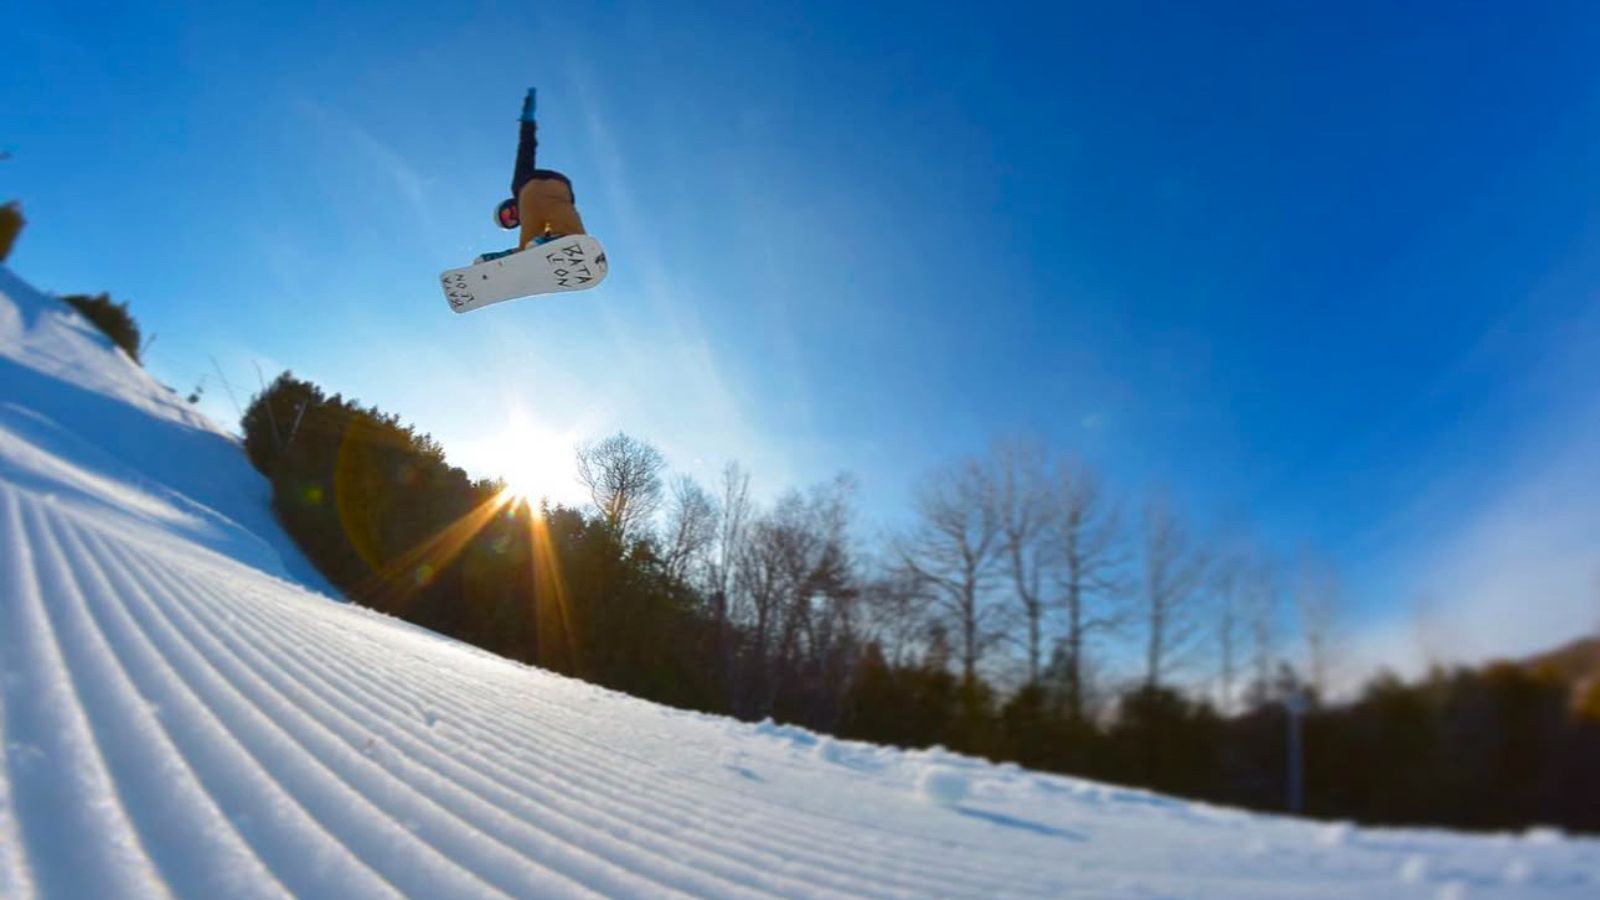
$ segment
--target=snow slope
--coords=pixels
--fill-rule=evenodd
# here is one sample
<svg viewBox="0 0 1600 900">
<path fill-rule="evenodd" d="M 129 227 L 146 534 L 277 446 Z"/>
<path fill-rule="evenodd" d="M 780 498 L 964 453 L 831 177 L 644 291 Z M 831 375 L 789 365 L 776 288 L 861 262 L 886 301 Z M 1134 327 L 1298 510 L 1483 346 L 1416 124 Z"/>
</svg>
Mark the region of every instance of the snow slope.
<svg viewBox="0 0 1600 900">
<path fill-rule="evenodd" d="M 0 832 L 0 896 L 569 896 L 764 895 L 1152 897 L 1600 897 L 1600 843 L 1545 833 L 1483 837 L 1421 831 L 1374 831 L 1254 815 L 934 752 L 909 753 L 838 741 L 795 729 L 676 712 L 514 664 L 315 593 L 318 582 L 266 511 L 266 486 L 230 439 L 159 386 L 63 306 L 0 269 Z"/>
</svg>

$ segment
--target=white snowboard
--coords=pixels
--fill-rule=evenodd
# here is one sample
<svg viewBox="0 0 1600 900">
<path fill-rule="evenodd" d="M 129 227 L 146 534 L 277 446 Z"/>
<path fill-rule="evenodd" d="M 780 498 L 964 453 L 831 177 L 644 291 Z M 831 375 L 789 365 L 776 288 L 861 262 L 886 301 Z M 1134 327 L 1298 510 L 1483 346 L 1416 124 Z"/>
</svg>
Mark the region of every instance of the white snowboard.
<svg viewBox="0 0 1600 900">
<path fill-rule="evenodd" d="M 576 235 L 556 239 L 503 257 L 442 273 L 441 280 L 444 292 L 451 307 L 458 314 L 507 300 L 548 293 L 584 290 L 598 285 L 607 276 L 608 268 L 604 247 L 591 235 Z"/>
</svg>

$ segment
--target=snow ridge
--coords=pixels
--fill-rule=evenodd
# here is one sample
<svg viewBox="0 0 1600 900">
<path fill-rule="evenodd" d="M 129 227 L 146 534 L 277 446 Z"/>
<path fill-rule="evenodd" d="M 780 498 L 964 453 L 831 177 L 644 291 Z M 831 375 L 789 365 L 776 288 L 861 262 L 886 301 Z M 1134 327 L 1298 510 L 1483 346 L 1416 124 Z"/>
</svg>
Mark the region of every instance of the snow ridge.
<svg viewBox="0 0 1600 900">
<path fill-rule="evenodd" d="M 265 486 L 230 439 L 197 416 L 55 302 L 0 269 L 0 858 L 0 896 L 407 896 L 1320 897 L 1576 897 L 1600 894 L 1600 843 L 1551 835 L 1471 837 L 1431 831 L 1378 831 L 1253 815 L 931 751 L 905 752 L 828 738 L 792 727 L 677 712 L 506 661 L 327 597 L 266 511 Z"/>
</svg>

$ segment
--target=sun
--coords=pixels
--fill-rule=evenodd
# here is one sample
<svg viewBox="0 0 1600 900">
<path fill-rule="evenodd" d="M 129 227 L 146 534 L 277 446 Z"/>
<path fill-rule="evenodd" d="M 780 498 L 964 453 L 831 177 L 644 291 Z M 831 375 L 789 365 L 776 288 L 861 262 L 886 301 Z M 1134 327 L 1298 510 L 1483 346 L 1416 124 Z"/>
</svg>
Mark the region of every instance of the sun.
<svg viewBox="0 0 1600 900">
<path fill-rule="evenodd" d="M 485 468 L 486 473 L 503 481 L 511 500 L 536 504 L 543 499 L 553 502 L 573 502 L 576 498 L 575 455 L 576 437 L 539 424 L 521 412 L 513 412 L 504 429 L 490 441 Z"/>
<path fill-rule="evenodd" d="M 539 466 L 531 460 L 524 458 L 505 465 L 499 476 L 504 483 L 507 494 L 514 501 L 534 503 L 549 496 L 549 474 L 541 470 Z"/>
</svg>

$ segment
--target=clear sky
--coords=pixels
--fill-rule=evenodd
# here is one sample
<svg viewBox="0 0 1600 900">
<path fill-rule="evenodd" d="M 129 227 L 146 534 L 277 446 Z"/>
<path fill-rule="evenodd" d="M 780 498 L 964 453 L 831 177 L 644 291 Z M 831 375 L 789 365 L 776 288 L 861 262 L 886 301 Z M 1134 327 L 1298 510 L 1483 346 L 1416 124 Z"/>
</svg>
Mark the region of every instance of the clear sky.
<svg viewBox="0 0 1600 900">
<path fill-rule="evenodd" d="M 213 357 L 241 400 L 283 367 L 418 423 L 475 474 L 495 474 L 513 447 L 564 472 L 574 441 L 622 429 L 660 445 L 676 468 L 709 480 L 727 457 L 744 460 L 767 495 L 848 469 L 859 477 L 865 531 L 895 525 L 917 474 L 1004 435 L 1034 435 L 1095 462 L 1126 497 L 1164 488 L 1201 524 L 1249 530 L 1280 554 L 1312 547 L 1337 567 L 1369 644 L 1395 660 L 1417 654 L 1417 605 L 1432 616 L 1431 639 L 1470 654 L 1542 647 L 1600 621 L 1600 13 L 1590 4 L 1198 4 L 682 3 L 175 3 L 84 5 L 36 1 L 13 5 L 0 38 L 0 195 L 22 197 L 30 222 L 10 265 L 47 290 L 113 292 L 156 337 L 148 366 L 182 392 L 206 377 L 206 409 L 234 421 Z M 571 175 L 585 220 L 611 251 L 612 278 L 596 292 L 449 314 L 435 276 L 509 240 L 490 219 L 508 189 L 520 93 L 539 85 L 543 163 Z"/>
</svg>

